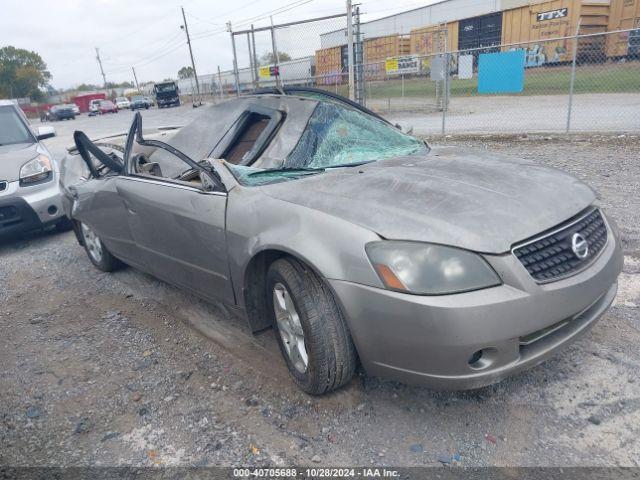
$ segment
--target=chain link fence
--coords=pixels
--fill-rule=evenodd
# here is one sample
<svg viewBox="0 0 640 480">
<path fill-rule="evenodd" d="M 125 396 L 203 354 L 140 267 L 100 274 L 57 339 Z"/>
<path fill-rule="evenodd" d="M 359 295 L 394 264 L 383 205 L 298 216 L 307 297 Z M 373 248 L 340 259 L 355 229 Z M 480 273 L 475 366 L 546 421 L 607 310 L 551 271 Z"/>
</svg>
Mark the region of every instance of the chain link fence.
<svg viewBox="0 0 640 480">
<path fill-rule="evenodd" d="M 343 49 L 340 45 L 346 42 L 344 35 L 348 16 L 344 13 L 330 16 L 232 32 L 231 36 L 235 51 L 237 66 L 235 71 L 221 73 L 222 89 L 228 94 L 244 94 L 258 89 L 288 86 L 315 86 L 325 87 L 343 84 L 348 63 L 343 54 Z M 334 33 L 337 49 L 327 48 L 328 40 Z M 228 82 L 231 75 L 233 82 Z"/>
<path fill-rule="evenodd" d="M 636 34 L 635 30 L 628 32 L 614 32 L 566 37 L 508 45 L 496 44 L 485 47 L 447 52 L 447 31 L 427 32 L 420 38 L 406 37 L 414 54 L 392 56 L 364 64 L 367 106 L 402 124 L 411 124 L 416 132 L 421 134 L 450 133 L 496 133 L 598 131 L 631 131 L 640 129 L 640 55 L 630 48 L 624 55 L 607 56 L 612 39 L 622 33 Z M 501 59 L 512 55 L 514 61 L 505 63 Z"/>
<path fill-rule="evenodd" d="M 500 32 L 481 45 L 459 50 L 458 33 L 451 24 L 412 29 L 410 33 L 378 36 L 370 29 L 360 35 L 359 13 L 356 6 L 353 17 L 355 99 L 404 127 L 412 127 L 417 134 L 570 132 L 589 131 L 640 131 L 640 28 L 508 44 L 500 43 Z M 289 86 L 310 86 L 349 96 L 349 62 L 347 38 L 349 16 L 345 13 L 331 16 L 231 32 L 237 68 L 199 77 L 202 92 L 216 101 L 231 96 L 246 94 L 261 88 Z M 194 91 L 193 79 L 180 82 L 182 94 Z"/>
</svg>

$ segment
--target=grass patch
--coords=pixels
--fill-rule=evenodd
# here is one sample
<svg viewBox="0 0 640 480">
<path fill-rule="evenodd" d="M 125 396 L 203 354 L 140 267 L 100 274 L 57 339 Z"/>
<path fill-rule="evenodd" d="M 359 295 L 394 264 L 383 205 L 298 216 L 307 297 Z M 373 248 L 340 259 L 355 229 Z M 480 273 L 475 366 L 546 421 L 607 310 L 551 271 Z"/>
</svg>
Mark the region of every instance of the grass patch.
<svg viewBox="0 0 640 480">
<path fill-rule="evenodd" d="M 578 66 L 576 72 L 576 78 L 574 86 L 574 93 L 640 93 L 640 62 L 630 62 L 625 64 L 595 64 Z M 525 70 L 525 82 L 524 91 L 518 95 L 526 96 L 533 95 L 549 95 L 568 94 L 570 85 L 571 71 L 570 65 L 558 67 L 533 68 Z M 398 98 L 403 96 L 402 79 L 395 79 L 391 80 L 366 82 L 365 89 L 367 98 L 375 99 Z M 405 78 L 404 85 L 404 97 L 420 97 L 435 98 L 436 91 L 434 82 L 427 77 Z M 477 77 L 468 80 L 450 79 L 450 89 L 452 97 L 468 96 L 477 96 Z M 326 86 L 321 88 L 344 95 L 348 95 L 348 89 L 346 85 Z"/>
</svg>

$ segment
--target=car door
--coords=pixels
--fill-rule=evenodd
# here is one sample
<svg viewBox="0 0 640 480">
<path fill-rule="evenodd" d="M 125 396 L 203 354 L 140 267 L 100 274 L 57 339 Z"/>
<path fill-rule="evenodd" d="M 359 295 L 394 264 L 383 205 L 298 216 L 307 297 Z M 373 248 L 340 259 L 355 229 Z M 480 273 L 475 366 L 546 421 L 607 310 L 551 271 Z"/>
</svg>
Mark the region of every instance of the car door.
<svg viewBox="0 0 640 480">
<path fill-rule="evenodd" d="M 192 186 L 162 178 L 148 178 L 133 174 L 118 176 L 117 190 L 126 207 L 128 223 L 146 270 L 165 281 L 190 290 L 204 298 L 233 303 L 234 297 L 229 275 L 226 244 L 225 221 L 227 196 L 224 192 L 204 190 L 201 186 Z"/>
<path fill-rule="evenodd" d="M 117 190 L 117 180 L 121 173 L 115 170 L 109 170 L 108 165 L 114 166 L 113 158 L 108 156 L 114 152 L 112 148 L 99 142 L 94 144 L 81 132 L 75 132 L 74 137 L 78 155 L 74 154 L 67 158 L 64 166 L 62 183 L 71 203 L 70 210 L 72 218 L 87 224 L 95 231 L 111 253 L 127 263 L 138 266 L 139 255 L 127 219 L 127 210 Z M 83 167 L 78 157 L 79 155 L 87 168 Z"/>
</svg>

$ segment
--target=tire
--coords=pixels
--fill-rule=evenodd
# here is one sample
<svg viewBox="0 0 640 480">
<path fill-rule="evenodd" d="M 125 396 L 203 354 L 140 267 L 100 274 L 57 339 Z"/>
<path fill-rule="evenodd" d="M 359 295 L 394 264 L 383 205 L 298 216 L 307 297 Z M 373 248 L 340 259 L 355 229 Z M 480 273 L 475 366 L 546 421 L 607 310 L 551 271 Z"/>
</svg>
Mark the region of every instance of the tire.
<svg viewBox="0 0 640 480">
<path fill-rule="evenodd" d="M 91 262 L 95 267 L 104 272 L 112 272 L 122 267 L 123 263 L 112 255 L 111 254 L 94 231 L 87 225 L 80 222 L 79 229 L 85 250 Z"/>
<path fill-rule="evenodd" d="M 266 285 L 267 304 L 278 343 L 288 368 L 296 384 L 308 394 L 318 395 L 330 392 L 348 383 L 354 375 L 357 362 L 357 355 L 347 326 L 331 292 L 323 281 L 311 270 L 293 258 L 284 258 L 273 263 L 268 271 Z"/>
<path fill-rule="evenodd" d="M 55 224 L 55 230 L 58 232 L 65 232 L 70 230 L 74 227 L 73 226 L 72 222 L 65 216 Z"/>
</svg>

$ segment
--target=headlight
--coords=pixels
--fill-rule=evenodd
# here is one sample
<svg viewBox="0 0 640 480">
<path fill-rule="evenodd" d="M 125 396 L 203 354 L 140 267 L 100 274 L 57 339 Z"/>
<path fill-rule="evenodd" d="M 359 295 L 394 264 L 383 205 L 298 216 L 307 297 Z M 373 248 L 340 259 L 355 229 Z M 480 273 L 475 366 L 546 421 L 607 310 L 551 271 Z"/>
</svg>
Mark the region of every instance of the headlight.
<svg viewBox="0 0 640 480">
<path fill-rule="evenodd" d="M 370 261 L 384 285 L 389 289 L 415 294 L 434 295 L 457 293 L 496 286 L 502 283 L 497 274 L 480 255 L 461 249 L 433 244 L 403 241 L 382 241 L 367 244 L 365 248 Z"/>
<path fill-rule="evenodd" d="M 52 165 L 49 157 L 42 154 L 31 160 L 22 166 L 19 174 L 21 187 L 46 182 L 52 177 Z"/>
</svg>

